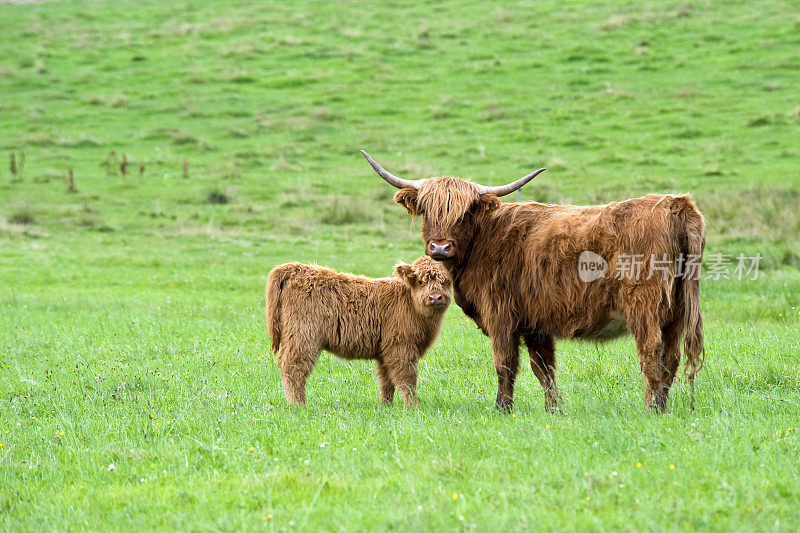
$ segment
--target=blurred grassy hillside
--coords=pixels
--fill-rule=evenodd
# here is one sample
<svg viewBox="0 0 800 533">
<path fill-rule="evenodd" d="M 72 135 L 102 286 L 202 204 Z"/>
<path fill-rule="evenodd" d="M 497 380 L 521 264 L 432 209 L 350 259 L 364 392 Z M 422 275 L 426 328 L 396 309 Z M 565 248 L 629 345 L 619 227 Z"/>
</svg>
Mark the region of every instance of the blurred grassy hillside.
<svg viewBox="0 0 800 533">
<path fill-rule="evenodd" d="M 497 185 L 543 165 L 549 170 L 523 191 L 522 200 L 596 203 L 652 192 L 692 192 L 708 218 L 710 245 L 737 252 L 767 247 L 769 265 L 800 263 L 791 243 L 800 228 L 800 96 L 800 19 L 793 2 L 509 2 L 493 4 L 451 2 L 298 4 L 235 2 L 63 2 L 0 7 L 0 238 L 91 233 L 220 239 L 246 236 L 259 242 L 300 243 L 286 258 L 335 260 L 319 243 L 334 240 L 358 255 L 385 242 L 409 242 L 415 233 L 401 209 L 390 201 L 392 190 L 372 173 L 357 151 L 363 147 L 396 174 L 412 177 L 449 174 Z M 7 165 L 10 154 L 25 153 L 24 169 L 15 176 Z M 72 168 L 77 193 L 68 193 L 64 178 Z M 120 171 L 123 153 L 128 162 L 124 177 Z"/>
</svg>

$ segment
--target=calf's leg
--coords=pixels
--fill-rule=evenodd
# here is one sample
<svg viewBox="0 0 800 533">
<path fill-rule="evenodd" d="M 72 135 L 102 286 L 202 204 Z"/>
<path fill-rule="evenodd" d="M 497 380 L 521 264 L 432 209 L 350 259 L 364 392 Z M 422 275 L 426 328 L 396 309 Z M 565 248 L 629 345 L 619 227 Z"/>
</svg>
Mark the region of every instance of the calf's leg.
<svg viewBox="0 0 800 533">
<path fill-rule="evenodd" d="M 531 367 L 534 373 L 538 379 L 544 391 L 545 399 L 545 406 L 548 411 L 556 411 L 563 402 L 556 381 L 556 358 L 555 343 L 552 335 L 536 334 L 528 334 L 523 337 L 529 352 Z"/>
<path fill-rule="evenodd" d="M 382 360 L 378 359 L 376 362 L 376 367 L 379 384 L 379 390 L 381 402 L 385 404 L 391 404 L 393 401 L 395 393 L 395 386 L 390 378 L 388 369 Z"/>
<path fill-rule="evenodd" d="M 290 405 L 301 406 L 306 403 L 305 389 L 307 380 L 320 354 L 319 350 L 306 347 L 293 345 L 289 342 L 284 342 L 279 349 L 278 358 L 284 389 L 284 393 L 286 400 Z"/>
<path fill-rule="evenodd" d="M 396 346 L 387 351 L 383 357 L 383 362 L 387 369 L 389 378 L 400 395 L 406 407 L 415 406 L 419 404 L 417 396 L 417 363 L 419 356 L 413 348 L 402 346 Z"/>
<path fill-rule="evenodd" d="M 496 406 L 498 410 L 507 412 L 511 410 L 513 406 L 513 399 L 514 387 L 519 365 L 519 337 L 508 333 L 497 334 L 491 338 L 492 346 L 494 354 L 494 362 L 498 377 L 498 391 L 496 399 Z"/>
</svg>

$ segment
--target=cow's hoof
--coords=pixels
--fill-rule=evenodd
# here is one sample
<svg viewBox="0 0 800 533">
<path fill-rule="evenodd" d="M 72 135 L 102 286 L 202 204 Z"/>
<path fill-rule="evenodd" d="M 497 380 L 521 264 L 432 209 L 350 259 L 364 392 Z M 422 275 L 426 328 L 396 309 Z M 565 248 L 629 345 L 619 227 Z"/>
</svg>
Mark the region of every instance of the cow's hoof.
<svg viewBox="0 0 800 533">
<path fill-rule="evenodd" d="M 555 405 L 546 405 L 545 408 L 546 412 L 550 414 L 558 415 L 565 414 L 565 410 L 564 412 L 563 407 L 560 403 Z"/>
<path fill-rule="evenodd" d="M 509 401 L 505 402 L 496 402 L 496 408 L 498 412 L 505 414 L 507 414 L 511 412 L 513 408 L 513 402 Z"/>
<path fill-rule="evenodd" d="M 666 394 L 655 394 L 653 400 L 651 407 L 652 411 L 660 414 L 666 412 L 667 408 L 667 400 L 668 398 Z"/>
<path fill-rule="evenodd" d="M 654 402 L 646 406 L 645 411 L 656 414 L 661 414 L 665 413 L 667 409 L 665 404 L 661 404 Z"/>
</svg>

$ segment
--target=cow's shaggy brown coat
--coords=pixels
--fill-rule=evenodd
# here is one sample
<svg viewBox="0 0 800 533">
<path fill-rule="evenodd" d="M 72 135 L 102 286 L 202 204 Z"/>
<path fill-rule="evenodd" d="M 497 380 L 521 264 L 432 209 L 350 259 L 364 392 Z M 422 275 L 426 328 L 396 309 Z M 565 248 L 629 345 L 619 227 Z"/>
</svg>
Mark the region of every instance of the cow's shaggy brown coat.
<svg viewBox="0 0 800 533">
<path fill-rule="evenodd" d="M 296 405 L 304 405 L 306 381 L 323 349 L 347 359 L 375 359 L 381 399 L 390 404 L 397 388 L 406 406 L 416 404 L 417 363 L 437 337 L 445 311 L 450 302 L 451 282 L 441 264 L 423 256 L 410 265 L 402 264 L 394 266 L 395 277 L 376 279 L 336 272 L 327 268 L 297 263 L 288 263 L 274 268 L 269 274 L 266 287 L 266 317 L 272 348 L 276 352 L 287 402 Z"/>
<path fill-rule="evenodd" d="M 629 331 L 634 335 L 644 378 L 646 404 L 663 410 L 680 361 L 680 343 L 683 338 L 686 369 L 693 401 L 695 375 L 702 365 L 703 349 L 702 320 L 699 307 L 699 280 L 681 275 L 680 266 L 687 256 L 702 257 L 705 241 L 704 219 L 688 195 L 652 195 L 599 206 L 577 206 L 530 203 L 504 203 L 477 184 L 457 178 L 443 177 L 415 181 L 397 192 L 394 198 L 412 214 L 423 216 L 423 236 L 428 254 L 442 260 L 453 280 L 455 301 L 491 340 L 498 377 L 497 406 L 509 410 L 513 402 L 513 389 L 519 365 L 519 343 L 525 341 L 533 370 L 544 389 L 547 408 L 554 408 L 562 402 L 556 379 L 555 337 L 604 340 Z M 589 283 L 579 279 L 578 258 L 583 251 L 592 251 L 608 261 L 609 271 L 605 276 Z M 624 256 L 644 257 L 645 265 L 637 279 L 614 275 Z M 666 279 L 650 268 L 651 256 L 668 263 Z M 394 175 L 386 179 L 400 188 Z"/>
</svg>

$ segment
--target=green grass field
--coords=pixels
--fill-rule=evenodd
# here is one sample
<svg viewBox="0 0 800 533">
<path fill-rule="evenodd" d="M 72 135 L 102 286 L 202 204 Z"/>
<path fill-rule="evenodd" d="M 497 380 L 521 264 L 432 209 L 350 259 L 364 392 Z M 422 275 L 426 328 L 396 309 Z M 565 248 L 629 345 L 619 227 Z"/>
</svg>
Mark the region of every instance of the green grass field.
<svg viewBox="0 0 800 533">
<path fill-rule="evenodd" d="M 0 7 L 0 528 L 7 530 L 479 530 L 797 530 L 800 517 L 800 248 L 800 12 L 790 0 L 699 2 L 387 2 L 307 3 L 62 1 Z M 545 413 L 541 388 L 528 367 L 520 373 L 513 415 L 495 412 L 496 379 L 489 343 L 455 305 L 448 312 L 441 337 L 420 365 L 420 408 L 379 407 L 372 365 L 323 355 L 310 381 L 306 409 L 287 408 L 263 320 L 263 288 L 269 268 L 292 259 L 375 276 L 387 276 L 396 260 L 410 261 L 423 253 L 419 221 L 412 222 L 358 152 L 363 148 L 400 176 L 459 175 L 494 186 L 544 165 L 549 169 L 522 191 L 522 200 L 594 204 L 654 192 L 691 192 L 708 221 L 708 254 L 761 254 L 760 280 L 706 280 L 702 286 L 707 355 L 698 383 L 696 411 L 689 410 L 686 380 L 677 381 L 666 415 L 646 414 L 637 357 L 630 337 L 604 345 L 560 341 L 559 374 L 566 407 L 559 416 Z"/>
</svg>

